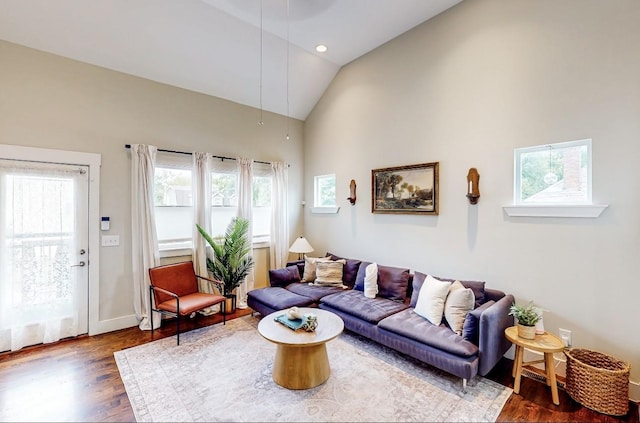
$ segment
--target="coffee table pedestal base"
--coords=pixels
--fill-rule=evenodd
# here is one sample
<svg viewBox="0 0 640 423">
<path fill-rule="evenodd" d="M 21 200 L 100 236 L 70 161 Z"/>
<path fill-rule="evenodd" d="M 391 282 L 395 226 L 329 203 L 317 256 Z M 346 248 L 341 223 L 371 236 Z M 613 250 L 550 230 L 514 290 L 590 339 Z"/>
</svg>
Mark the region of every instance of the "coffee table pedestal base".
<svg viewBox="0 0 640 423">
<path fill-rule="evenodd" d="M 325 382 L 330 377 L 330 367 L 325 343 L 309 346 L 298 346 L 278 345 L 273 366 L 273 379 L 277 384 L 286 388 L 295 390 L 308 389 L 318 386 Z"/>
</svg>

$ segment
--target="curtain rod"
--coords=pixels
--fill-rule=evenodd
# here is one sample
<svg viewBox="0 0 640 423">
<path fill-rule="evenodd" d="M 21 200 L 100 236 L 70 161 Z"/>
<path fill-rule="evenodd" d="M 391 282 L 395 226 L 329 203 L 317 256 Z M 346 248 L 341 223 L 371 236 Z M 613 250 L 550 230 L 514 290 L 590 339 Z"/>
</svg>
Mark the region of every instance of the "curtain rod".
<svg viewBox="0 0 640 423">
<path fill-rule="evenodd" d="M 162 149 L 158 148 L 157 151 L 162 152 L 187 155 L 191 155 L 194 153 L 174 150 Z M 213 155 L 212 156 L 212 157 L 221 159 L 222 160 L 237 160 L 236 158 L 223 156 Z M 271 163 L 269 162 L 254 160 L 255 164 L 256 163 L 271 165 Z M 125 148 L 130 149 L 132 145 L 128 144 L 125 144 Z M 288 163 L 286 166 L 289 167 Z"/>
</svg>

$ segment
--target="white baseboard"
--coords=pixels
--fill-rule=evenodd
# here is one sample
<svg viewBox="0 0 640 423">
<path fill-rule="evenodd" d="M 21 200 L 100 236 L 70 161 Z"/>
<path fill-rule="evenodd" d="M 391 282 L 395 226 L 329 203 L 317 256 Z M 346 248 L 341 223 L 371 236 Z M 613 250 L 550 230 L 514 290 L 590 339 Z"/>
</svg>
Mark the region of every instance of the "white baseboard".
<svg viewBox="0 0 640 423">
<path fill-rule="evenodd" d="M 639 403 L 640 401 L 640 382 L 632 381 L 630 381 L 629 388 L 630 399 L 635 402 Z"/>
<path fill-rule="evenodd" d="M 566 360 L 564 354 L 559 353 L 554 355 L 554 362 L 556 375 L 562 377 L 566 377 Z M 635 402 L 640 402 L 640 381 L 629 381 L 629 399 Z M 525 349 L 524 358 L 524 362 L 539 360 L 543 358 L 543 354 L 538 352 L 532 351 Z M 505 354 L 504 356 L 512 360 L 514 359 L 514 354 L 515 348 L 511 347 Z M 542 364 L 536 364 L 533 366 L 542 370 L 545 368 Z"/>
<path fill-rule="evenodd" d="M 134 314 L 111 319 L 98 321 L 95 325 L 96 326 L 91 328 L 89 335 L 95 335 L 127 328 L 133 327 L 138 325 L 138 320 Z"/>
</svg>

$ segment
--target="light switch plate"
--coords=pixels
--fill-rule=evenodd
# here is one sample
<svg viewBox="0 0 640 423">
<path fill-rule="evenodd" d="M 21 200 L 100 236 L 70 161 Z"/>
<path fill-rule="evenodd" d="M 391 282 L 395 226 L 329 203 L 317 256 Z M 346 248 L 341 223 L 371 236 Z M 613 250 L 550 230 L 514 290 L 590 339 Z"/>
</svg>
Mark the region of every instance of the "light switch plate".
<svg viewBox="0 0 640 423">
<path fill-rule="evenodd" d="M 102 240 L 101 245 L 107 247 L 119 246 L 119 235 L 113 235 L 105 236 L 107 235 L 103 236 L 102 235 Z"/>
</svg>

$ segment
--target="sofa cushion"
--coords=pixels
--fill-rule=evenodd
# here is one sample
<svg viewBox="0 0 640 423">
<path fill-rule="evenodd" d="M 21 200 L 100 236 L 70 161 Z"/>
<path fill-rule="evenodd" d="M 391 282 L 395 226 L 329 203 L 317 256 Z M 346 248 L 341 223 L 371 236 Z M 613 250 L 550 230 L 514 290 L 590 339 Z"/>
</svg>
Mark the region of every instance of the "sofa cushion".
<svg viewBox="0 0 640 423">
<path fill-rule="evenodd" d="M 446 300 L 451 284 L 450 282 L 441 281 L 429 275 L 427 275 L 418 295 L 418 299 L 414 309 L 415 313 L 427 319 L 433 324 L 437 326 L 441 324 Z"/>
<path fill-rule="evenodd" d="M 323 286 L 343 286 L 343 268 L 347 260 L 341 259 L 342 260 L 330 261 L 320 261 L 316 262 L 316 275 L 315 284 Z"/>
<path fill-rule="evenodd" d="M 413 309 L 410 308 L 394 314 L 382 320 L 378 323 L 378 327 L 416 341 L 455 355 L 463 357 L 471 357 L 478 354 L 478 347 L 472 343 L 457 335 L 443 323 L 439 326 L 434 325 L 427 320 L 416 314 Z"/>
<path fill-rule="evenodd" d="M 293 265 L 283 268 L 279 269 L 269 270 L 269 275 L 270 285 L 273 287 L 284 287 L 294 282 L 300 282 L 301 279 L 297 265 Z"/>
<path fill-rule="evenodd" d="M 306 282 L 313 282 L 316 277 L 316 263 L 320 261 L 327 261 L 332 260 L 328 257 L 310 257 L 305 255 L 305 260 L 304 271 L 303 275 L 302 280 Z"/>
<path fill-rule="evenodd" d="M 342 312 L 352 315 L 369 323 L 375 324 L 386 317 L 403 310 L 409 307 L 402 303 L 378 297 L 373 299 L 366 298 L 361 291 L 349 290 L 323 297 L 320 302 Z"/>
<path fill-rule="evenodd" d="M 351 288 L 355 285 L 355 283 L 359 268 L 362 261 L 360 260 L 344 258 L 333 254 L 328 251 L 326 255 L 333 260 L 346 260 L 343 271 L 343 284 Z"/>
<path fill-rule="evenodd" d="M 474 309 L 475 300 L 473 292 L 470 288 L 466 288 L 458 281 L 451 284 L 444 306 L 444 317 L 446 322 L 452 330 L 458 335 L 462 335 L 462 331 L 466 316 L 470 311 Z"/>
<path fill-rule="evenodd" d="M 344 290 L 342 286 L 338 287 L 328 286 L 320 286 L 312 284 L 304 283 L 292 283 L 285 288 L 290 292 L 307 297 L 311 299 L 316 303 L 322 298 L 327 295 L 343 291 Z"/>
<path fill-rule="evenodd" d="M 380 265 L 378 263 L 378 296 L 393 300 L 404 301 L 407 291 L 408 284 L 410 279 L 409 269 Z M 361 264 L 358 272 L 354 289 L 364 292 L 364 280 L 366 272 L 366 268 L 371 262 L 363 262 Z"/>
<path fill-rule="evenodd" d="M 263 303 L 276 310 L 286 309 L 294 306 L 301 307 L 309 306 L 314 302 L 311 298 L 294 293 L 284 288 L 278 287 L 267 287 L 249 291 L 247 295 L 256 301 Z"/>
<path fill-rule="evenodd" d="M 459 280 L 465 288 L 469 288 L 474 292 L 475 302 L 474 308 L 477 308 L 485 302 L 485 281 L 467 281 Z M 413 280 L 413 289 L 410 303 L 411 307 L 415 307 L 420 289 L 424 281 L 426 275 L 420 272 L 416 271 Z M 453 282 L 456 280 L 454 279 L 436 277 L 435 278 L 442 281 Z"/>
<path fill-rule="evenodd" d="M 480 317 L 483 312 L 488 308 L 495 303 L 493 300 L 490 300 L 478 307 L 468 313 L 465 319 L 462 332 L 462 337 L 466 340 L 478 345 L 479 341 L 479 327 Z"/>
</svg>

